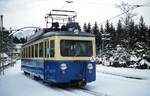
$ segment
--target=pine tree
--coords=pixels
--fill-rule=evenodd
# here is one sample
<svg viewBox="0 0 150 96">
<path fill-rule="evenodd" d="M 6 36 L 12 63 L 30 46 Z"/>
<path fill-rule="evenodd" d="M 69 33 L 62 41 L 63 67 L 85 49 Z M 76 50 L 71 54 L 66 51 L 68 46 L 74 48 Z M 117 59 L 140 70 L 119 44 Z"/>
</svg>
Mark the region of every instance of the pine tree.
<svg viewBox="0 0 150 96">
<path fill-rule="evenodd" d="M 147 38 L 148 36 L 147 40 L 148 38 L 147 42 L 148 40 L 148 46 L 150 50 L 150 27 L 149 27 L 147 32 L 148 32 Z"/>
<path fill-rule="evenodd" d="M 135 32 L 135 37 L 134 35 L 135 41 L 136 42 L 138 42 L 138 38 L 139 32 L 138 25 L 136 25 L 134 26 Z"/>
<path fill-rule="evenodd" d="M 87 28 L 86 32 L 91 33 L 92 33 L 91 28 L 91 26 L 90 21 L 87 26 Z"/>
<path fill-rule="evenodd" d="M 85 22 L 83 26 L 83 31 L 86 32 L 87 30 L 87 24 Z"/>
<path fill-rule="evenodd" d="M 23 44 L 27 42 L 26 38 L 20 38 L 20 42 L 19 43 Z"/>
<path fill-rule="evenodd" d="M 92 32 L 95 36 L 96 42 L 97 54 L 100 48 L 101 36 L 101 35 L 99 31 L 99 27 L 98 26 L 96 21 L 92 29 Z"/>
<path fill-rule="evenodd" d="M 110 33 L 110 24 L 108 20 L 106 22 L 105 29 L 105 33 Z"/>
<path fill-rule="evenodd" d="M 139 24 L 139 29 L 140 35 L 139 33 L 140 37 L 139 35 L 139 41 L 142 42 L 146 42 L 146 32 L 147 30 L 143 17 L 141 16 Z"/>
<path fill-rule="evenodd" d="M 102 45 L 103 41 L 102 43 L 102 35 L 104 32 L 103 25 L 101 25 L 100 28 L 100 42 L 101 50 L 103 46 Z"/>
<path fill-rule="evenodd" d="M 103 34 L 104 32 L 103 25 L 101 25 L 100 29 L 100 33 Z"/>
<path fill-rule="evenodd" d="M 5 53 L 9 55 L 11 55 L 11 52 L 13 48 L 14 44 L 13 45 L 12 35 L 8 35 L 10 34 L 9 31 L 4 28 L 3 27 L 3 31 L 0 31 L 0 53 Z"/>
<path fill-rule="evenodd" d="M 118 20 L 117 26 L 116 35 L 115 34 L 116 38 L 115 40 L 116 44 L 123 44 L 120 42 L 122 42 L 124 38 L 123 39 L 124 34 L 123 30 L 123 26 L 121 22 L 121 20 Z"/>
<path fill-rule="evenodd" d="M 105 26 L 105 30 L 102 38 L 103 38 L 103 44 L 104 46 L 103 47 L 107 49 L 110 47 L 110 24 L 108 20 L 107 21 Z"/>
<path fill-rule="evenodd" d="M 112 48 L 115 48 L 116 44 L 115 43 L 116 33 L 115 35 L 116 32 L 114 27 L 112 23 L 111 22 L 110 29 L 110 44 Z"/>
<path fill-rule="evenodd" d="M 97 23 L 96 21 L 92 29 L 92 32 L 96 37 L 99 33 L 99 29 Z"/>
<path fill-rule="evenodd" d="M 129 25 L 129 35 L 128 39 L 129 37 L 128 41 L 129 39 L 128 43 L 128 47 L 129 49 L 133 49 L 135 45 L 136 40 L 135 42 L 136 38 L 135 40 L 135 25 L 134 21 L 131 21 Z"/>
<path fill-rule="evenodd" d="M 14 36 L 13 41 L 15 44 L 19 44 L 20 42 L 19 38 L 15 37 Z"/>
</svg>

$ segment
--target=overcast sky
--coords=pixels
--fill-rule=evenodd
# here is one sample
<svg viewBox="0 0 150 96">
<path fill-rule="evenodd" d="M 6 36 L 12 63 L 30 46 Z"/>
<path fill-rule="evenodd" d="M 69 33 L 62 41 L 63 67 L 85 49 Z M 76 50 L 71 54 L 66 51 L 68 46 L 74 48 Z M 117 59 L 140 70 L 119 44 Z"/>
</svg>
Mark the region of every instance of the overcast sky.
<svg viewBox="0 0 150 96">
<path fill-rule="evenodd" d="M 9 27 L 16 28 L 20 28 L 26 26 L 34 26 L 45 27 L 45 22 L 44 18 L 45 14 L 49 13 L 51 9 L 61 9 L 61 8 L 70 10 L 74 10 L 77 11 L 77 21 L 79 21 L 82 26 L 84 22 L 89 22 L 94 23 L 96 20 L 99 24 L 100 23 L 117 15 L 123 12 L 118 8 L 116 8 L 116 4 L 120 4 L 122 1 L 126 2 L 130 4 L 144 4 L 149 2 L 149 6 L 150 6 L 150 1 L 148 0 L 71 0 L 74 2 L 70 4 L 69 4 L 63 8 L 63 6 L 66 4 L 65 1 L 66 0 L 0 0 L 0 14 L 3 14 L 4 16 L 4 26 L 7 28 L 11 28 Z M 143 16 L 146 23 L 150 25 L 150 7 L 141 7 L 134 10 L 133 12 L 137 14 L 137 17 L 134 19 L 138 21 L 140 16 Z M 120 18 L 117 18 L 109 22 L 114 22 L 118 20 Z"/>
</svg>

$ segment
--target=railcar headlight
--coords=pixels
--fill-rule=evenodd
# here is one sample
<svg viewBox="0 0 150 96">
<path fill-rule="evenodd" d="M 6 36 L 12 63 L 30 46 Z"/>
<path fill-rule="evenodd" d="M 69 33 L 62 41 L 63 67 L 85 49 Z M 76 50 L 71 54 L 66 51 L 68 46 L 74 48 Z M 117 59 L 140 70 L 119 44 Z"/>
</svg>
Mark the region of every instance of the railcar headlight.
<svg viewBox="0 0 150 96">
<path fill-rule="evenodd" d="M 89 70 L 93 69 L 93 66 L 90 62 L 87 66 L 87 67 Z"/>
<path fill-rule="evenodd" d="M 65 70 L 67 69 L 67 64 L 64 64 L 64 63 L 60 65 L 60 69 L 64 71 Z"/>
</svg>

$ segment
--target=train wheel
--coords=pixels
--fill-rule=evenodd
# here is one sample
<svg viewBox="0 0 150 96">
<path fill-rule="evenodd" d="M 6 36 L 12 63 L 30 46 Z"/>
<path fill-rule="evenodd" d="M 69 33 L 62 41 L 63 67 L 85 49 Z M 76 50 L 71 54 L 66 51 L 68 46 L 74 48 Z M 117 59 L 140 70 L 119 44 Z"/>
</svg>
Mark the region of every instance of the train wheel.
<svg viewBox="0 0 150 96">
<path fill-rule="evenodd" d="M 28 74 L 25 70 L 24 73 L 25 75 L 29 75 L 29 72 Z"/>
<path fill-rule="evenodd" d="M 34 76 L 33 75 L 34 80 L 38 80 L 36 81 L 41 80 L 40 77 Z"/>
<path fill-rule="evenodd" d="M 78 81 L 74 82 L 70 85 L 73 87 L 83 87 L 87 84 L 86 83 L 85 81 Z"/>
<path fill-rule="evenodd" d="M 82 87 L 86 86 L 87 83 L 84 81 L 79 81 L 78 83 L 78 87 Z"/>
</svg>

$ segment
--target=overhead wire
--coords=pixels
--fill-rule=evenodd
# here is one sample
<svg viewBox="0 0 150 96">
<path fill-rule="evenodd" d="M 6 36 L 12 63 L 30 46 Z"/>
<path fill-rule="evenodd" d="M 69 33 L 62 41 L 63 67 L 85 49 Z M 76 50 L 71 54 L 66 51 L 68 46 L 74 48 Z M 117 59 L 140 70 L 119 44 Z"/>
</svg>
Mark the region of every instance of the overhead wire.
<svg viewBox="0 0 150 96">
<path fill-rule="evenodd" d="M 69 4 L 73 3 L 73 1 L 68 1 L 70 0 L 66 1 L 65 0 L 65 5 L 60 8 L 60 9 L 64 9 L 64 7 L 65 7 Z"/>
<path fill-rule="evenodd" d="M 149 3 L 150 5 L 150 2 L 146 2 L 148 3 L 141 4 L 129 5 L 134 7 L 128 11 L 133 10 L 140 7 L 150 7 Z M 111 6 L 116 6 L 116 4 L 108 4 L 95 2 L 83 2 L 79 1 L 81 5 L 81 3 L 84 4 L 82 3 L 87 4 L 91 4 L 98 5 Z M 101 22 L 100 24 L 102 24 L 106 22 L 108 20 L 109 20 L 109 21 L 121 16 L 122 15 L 126 14 L 126 12 L 122 12 L 124 13 L 119 14 L 106 20 Z M 62 9 L 67 6 L 70 2 L 69 3 L 65 1 L 67 3 L 62 7 L 60 8 Z M 75 1 L 76 2 L 77 1 L 79 0 L 75 0 L 73 1 L 71 1 L 71 3 Z"/>
<path fill-rule="evenodd" d="M 65 8 L 68 4 L 67 2 L 65 5 L 60 8 L 60 9 L 64 9 L 64 6 Z"/>
<path fill-rule="evenodd" d="M 108 4 L 95 2 L 80 2 L 79 0 L 80 3 L 81 5 L 81 3 L 88 4 L 100 5 L 109 6 L 116 6 L 116 4 Z M 141 4 L 129 5 L 134 7 L 131 9 L 132 10 L 133 10 L 140 7 L 150 7 L 149 3 L 150 5 L 150 2 L 146 2 L 148 3 Z M 124 13 L 119 14 L 106 20 L 101 22 L 99 25 L 104 23 L 108 20 L 109 20 L 109 21 L 121 16 L 125 14 L 126 14 L 126 12 L 122 12 Z M 76 0 L 74 1 L 79 1 L 78 0 Z M 130 10 L 129 10 L 129 11 L 130 11 Z"/>
<path fill-rule="evenodd" d="M 123 13 L 117 15 L 108 19 L 104 21 L 103 21 L 99 24 L 97 25 L 100 25 L 104 23 L 108 20 L 109 21 L 118 17 L 120 17 L 120 16 L 125 14 L 127 12 L 123 12 Z"/>
<path fill-rule="evenodd" d="M 140 7 L 150 7 L 150 6 L 146 6 L 150 4 L 150 2 L 147 2 L 147 3 L 140 5 L 138 4 L 134 5 L 130 5 L 133 6 L 132 10 L 133 10 Z M 103 21 L 99 24 L 97 25 L 102 25 L 104 23 L 108 20 L 109 21 L 121 16 L 122 15 L 126 14 L 126 12 L 124 12 L 122 13 L 108 19 L 104 21 Z M 129 11 L 130 11 L 130 10 L 129 9 Z"/>
</svg>

